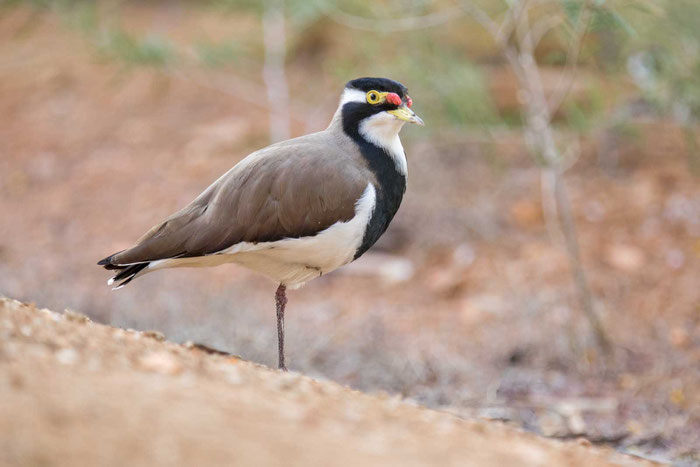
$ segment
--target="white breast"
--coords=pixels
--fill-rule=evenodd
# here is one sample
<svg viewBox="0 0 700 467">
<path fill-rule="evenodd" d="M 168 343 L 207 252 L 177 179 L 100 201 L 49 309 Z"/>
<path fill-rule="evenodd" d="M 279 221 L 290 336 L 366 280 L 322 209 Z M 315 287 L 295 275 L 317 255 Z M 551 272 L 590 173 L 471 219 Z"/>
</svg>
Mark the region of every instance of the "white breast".
<svg viewBox="0 0 700 467">
<path fill-rule="evenodd" d="M 355 216 L 347 222 L 338 222 L 312 237 L 290 238 L 273 242 L 255 243 L 242 242 L 214 254 L 201 257 L 162 260 L 151 263 L 149 271 L 172 267 L 212 266 L 229 262 L 235 263 L 261 273 L 280 283 L 284 284 L 291 288 L 295 288 L 314 278 L 327 273 L 351 261 L 362 240 L 376 203 L 376 192 L 373 184 L 369 183 L 355 206 Z"/>
</svg>

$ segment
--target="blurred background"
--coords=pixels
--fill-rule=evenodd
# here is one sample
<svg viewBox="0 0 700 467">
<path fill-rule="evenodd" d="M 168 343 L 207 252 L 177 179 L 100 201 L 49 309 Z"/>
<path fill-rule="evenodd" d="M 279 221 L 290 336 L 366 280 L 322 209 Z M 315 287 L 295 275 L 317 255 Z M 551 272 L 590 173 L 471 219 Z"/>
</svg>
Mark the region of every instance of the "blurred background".
<svg viewBox="0 0 700 467">
<path fill-rule="evenodd" d="M 700 3 L 695 0 L 522 0 L 500 1 L 432 0 L 273 1 L 34 1 L 0 2 L 0 293 L 59 311 L 68 307 L 115 326 L 161 331 L 171 340 L 201 343 L 270 366 L 277 364 L 273 282 L 232 265 L 200 270 L 172 270 L 149 275 L 114 293 L 105 283 L 110 275 L 94 264 L 104 256 L 127 247 L 155 223 L 183 206 L 248 153 L 274 141 L 326 128 L 345 82 L 360 76 L 385 76 L 405 83 L 427 127 L 407 127 L 401 132 L 409 163 L 409 184 L 402 208 L 382 240 L 359 261 L 290 293 L 286 326 L 289 369 L 367 390 L 394 393 L 462 415 L 504 420 L 549 437 L 582 437 L 630 452 L 691 466 L 700 458 Z"/>
</svg>

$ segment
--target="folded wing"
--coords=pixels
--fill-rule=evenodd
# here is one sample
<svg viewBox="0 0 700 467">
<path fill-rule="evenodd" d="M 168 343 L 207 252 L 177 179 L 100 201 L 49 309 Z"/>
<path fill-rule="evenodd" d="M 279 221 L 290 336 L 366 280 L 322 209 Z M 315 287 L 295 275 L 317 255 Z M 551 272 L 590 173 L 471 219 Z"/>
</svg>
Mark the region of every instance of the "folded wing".
<svg viewBox="0 0 700 467">
<path fill-rule="evenodd" d="M 275 145 L 253 154 L 237 165 L 208 188 L 190 204 L 151 229 L 131 248 L 113 255 L 100 262 L 104 267 L 130 265 L 169 258 L 201 256 L 216 253 L 242 242 L 270 242 L 283 239 L 312 236 L 336 223 L 350 220 L 355 214 L 355 205 L 369 182 L 365 174 L 349 161 L 348 156 L 340 151 L 332 152 L 327 144 L 320 150 L 319 145 L 292 140 L 282 145 Z"/>
</svg>

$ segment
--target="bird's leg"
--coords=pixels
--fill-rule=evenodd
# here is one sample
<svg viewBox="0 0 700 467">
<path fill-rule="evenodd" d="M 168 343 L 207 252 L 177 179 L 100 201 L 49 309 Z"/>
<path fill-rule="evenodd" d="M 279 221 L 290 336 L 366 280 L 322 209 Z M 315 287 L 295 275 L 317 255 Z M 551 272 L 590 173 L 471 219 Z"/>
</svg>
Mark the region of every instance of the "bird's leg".
<svg viewBox="0 0 700 467">
<path fill-rule="evenodd" d="M 286 292 L 286 286 L 281 284 L 280 284 L 275 294 L 276 304 L 277 325 L 278 335 L 278 355 L 279 369 L 287 372 L 284 359 L 284 311 L 287 303 Z"/>
</svg>

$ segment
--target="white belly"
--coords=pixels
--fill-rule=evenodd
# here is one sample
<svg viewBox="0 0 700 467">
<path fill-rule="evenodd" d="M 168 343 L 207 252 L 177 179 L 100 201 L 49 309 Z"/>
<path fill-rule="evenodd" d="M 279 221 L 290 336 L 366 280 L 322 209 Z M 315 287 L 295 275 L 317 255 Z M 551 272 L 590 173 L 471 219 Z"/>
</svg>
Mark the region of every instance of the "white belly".
<svg viewBox="0 0 700 467">
<path fill-rule="evenodd" d="M 294 289 L 314 278 L 327 273 L 351 261 L 361 242 L 375 206 L 376 194 L 374 186 L 369 182 L 364 192 L 355 204 L 355 216 L 347 222 L 338 222 L 312 237 L 290 238 L 273 242 L 259 243 L 251 243 L 243 242 L 216 253 L 201 257 L 168 259 L 152 262 L 148 268 L 148 272 L 159 269 L 173 267 L 212 266 L 232 262 L 261 273 L 282 284 Z"/>
</svg>

